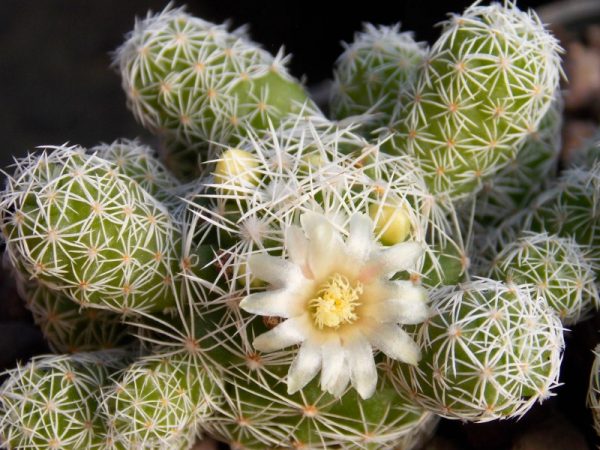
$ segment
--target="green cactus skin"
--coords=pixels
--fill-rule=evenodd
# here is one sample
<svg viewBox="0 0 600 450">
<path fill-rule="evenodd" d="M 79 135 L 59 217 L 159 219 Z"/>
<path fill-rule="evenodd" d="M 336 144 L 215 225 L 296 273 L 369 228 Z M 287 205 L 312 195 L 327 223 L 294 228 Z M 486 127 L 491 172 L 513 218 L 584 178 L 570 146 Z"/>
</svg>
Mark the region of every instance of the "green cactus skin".
<svg viewBox="0 0 600 450">
<path fill-rule="evenodd" d="M 519 240 L 505 246 L 496 259 L 492 273 L 495 279 L 502 280 L 509 284 L 531 284 L 535 286 L 535 295 L 543 297 L 560 318 L 564 325 L 572 325 L 587 318 L 593 311 L 598 309 L 598 293 L 594 282 L 595 278 L 591 265 L 574 240 L 545 234 L 526 233 Z"/>
<path fill-rule="evenodd" d="M 344 43 L 344 52 L 339 56 L 334 69 L 334 82 L 331 93 L 330 104 L 330 114 L 337 120 L 365 114 L 372 116 L 364 130 L 366 132 L 389 125 L 395 108 L 399 107 L 402 98 L 412 84 L 427 55 L 427 49 L 425 43 L 416 43 L 411 32 L 400 32 L 400 23 L 393 26 L 375 26 L 371 24 L 364 24 L 363 31 L 355 34 L 353 42 L 349 44 Z"/>
<path fill-rule="evenodd" d="M 476 196 L 476 221 L 487 226 L 497 226 L 506 215 L 516 213 L 529 205 L 533 199 L 555 174 L 562 142 L 561 138 L 562 118 L 562 101 L 555 101 L 542 120 L 536 130 L 531 132 L 520 146 L 515 157 L 491 179 L 485 182 L 482 189 Z"/>
<path fill-rule="evenodd" d="M 126 345 L 130 340 L 129 329 L 122 321 L 120 315 L 110 311 L 87 308 L 83 309 L 71 299 L 60 292 L 51 289 L 34 281 L 18 280 L 18 287 L 20 295 L 25 301 L 27 308 L 31 311 L 34 321 L 40 328 L 52 351 L 56 353 L 66 353 L 89 352 L 112 349 Z"/>
<path fill-rule="evenodd" d="M 482 180 L 490 177 L 514 157 L 515 149 L 531 129 L 535 129 L 549 108 L 559 80 L 560 69 L 557 41 L 545 30 L 533 12 L 527 13 L 518 10 L 511 1 L 503 5 L 495 3 L 488 6 L 473 5 L 460 16 L 453 16 L 445 25 L 442 35 L 432 48 L 425 68 L 420 75 L 406 107 L 402 108 L 393 127 L 397 132 L 389 152 L 412 154 L 420 162 L 432 193 L 441 195 L 446 194 L 455 199 L 465 196 L 479 188 Z"/>
<path fill-rule="evenodd" d="M 15 267 L 24 269 L 26 277 L 34 278 L 51 289 L 59 290 L 82 305 L 106 308 L 126 314 L 136 311 L 158 311 L 174 304 L 181 262 L 178 253 L 178 244 L 181 240 L 179 228 L 165 208 L 127 176 L 120 174 L 115 166 L 97 157 L 85 155 L 84 149 L 64 146 L 36 155 L 31 155 L 17 163 L 17 171 L 9 180 L 0 202 L 0 220 L 10 259 Z"/>
<path fill-rule="evenodd" d="M 593 352 L 594 354 L 594 359 L 591 370 L 589 384 L 587 399 L 587 406 L 591 409 L 593 420 L 593 427 L 599 437 L 600 435 L 600 345 L 597 345 Z"/>
<path fill-rule="evenodd" d="M 198 423 L 206 419 L 212 412 L 217 395 L 217 390 L 212 378 L 205 369 L 168 348 L 154 349 L 156 354 L 140 359 L 113 377 L 116 384 L 105 390 L 102 407 L 114 433 L 115 440 L 126 448 L 137 447 L 147 449 L 189 448 L 197 432 Z"/>
<path fill-rule="evenodd" d="M 471 262 L 466 249 L 451 239 L 447 239 L 431 246 L 429 250 L 425 255 L 424 260 L 419 271 L 410 271 L 406 274 L 399 275 L 397 279 L 410 279 L 414 282 L 418 282 L 428 289 L 444 286 L 455 285 L 463 281 L 468 274 Z"/>
<path fill-rule="evenodd" d="M 164 137 L 168 150 L 166 159 L 170 167 L 180 176 L 198 175 L 198 159 L 211 159 L 200 155 L 216 144 L 235 145 L 237 134 L 244 134 L 246 126 L 263 131 L 289 113 L 299 113 L 309 101 L 303 88 L 287 72 L 285 67 L 286 59 L 281 53 L 274 57 L 249 40 L 247 36 L 239 30 L 230 33 L 224 25 L 216 25 L 191 16 L 181 8 L 167 8 L 163 12 L 138 21 L 126 41 L 115 53 L 114 63 L 119 69 L 129 106 L 140 123 L 153 132 Z M 179 154 L 169 153 L 171 149 Z"/>
<path fill-rule="evenodd" d="M 595 164 L 591 169 L 575 168 L 564 171 L 555 186 L 542 194 L 533 202 L 530 212 L 520 219 L 522 223 L 522 228 L 538 232 L 547 232 L 563 237 L 572 237 L 580 244 L 593 263 L 596 274 L 600 273 L 600 268 L 597 263 L 600 259 L 600 164 Z"/>
<path fill-rule="evenodd" d="M 444 287 L 431 295 L 435 310 L 431 318 L 414 331 L 414 336 L 424 352 L 418 367 L 403 365 L 395 371 L 395 385 L 424 408 L 446 418 L 480 422 L 523 415 L 537 401 L 541 401 L 550 395 L 557 381 L 563 343 L 562 328 L 558 318 L 548 307 L 544 300 L 532 297 L 529 291 L 517 286 L 508 287 L 498 282 L 484 279 L 456 286 Z"/>
<path fill-rule="evenodd" d="M 85 449 L 102 450 L 107 449 L 106 442 L 107 431 L 104 418 L 98 408 L 100 397 L 100 387 L 109 382 L 109 375 L 128 363 L 128 357 L 123 351 L 114 351 L 83 353 L 67 356 L 47 355 L 36 357 L 24 366 L 20 366 L 6 373 L 8 377 L 0 388 L 0 437 L 2 448 L 23 450 L 28 449 L 55 449 L 76 450 Z"/>
<path fill-rule="evenodd" d="M 179 182 L 154 155 L 154 151 L 148 146 L 142 144 L 136 140 L 120 139 L 108 144 L 103 144 L 95 146 L 89 149 L 89 153 L 114 163 L 121 173 L 136 181 L 139 185 L 157 200 L 172 210 L 177 208 L 180 203 L 177 193 L 182 189 Z"/>
<path fill-rule="evenodd" d="M 257 450 L 267 448 L 324 449 L 377 449 L 410 448 L 409 444 L 424 432 L 431 432 L 435 427 L 436 421 L 433 415 L 416 406 L 396 392 L 385 376 L 381 377 L 376 393 L 369 400 L 362 400 L 354 390 L 350 389 L 339 399 L 323 392 L 317 381 L 313 381 L 296 394 L 289 395 L 284 381 L 288 368 L 290 356 L 289 350 L 270 354 L 261 354 L 252 348 L 250 340 L 268 328 L 259 317 L 238 331 L 237 337 L 231 335 L 231 322 L 237 315 L 231 306 L 223 305 L 220 314 L 214 314 L 221 318 L 218 329 L 228 353 L 223 354 L 220 359 L 228 364 L 228 370 L 223 374 L 226 388 L 224 401 L 204 424 L 204 428 L 207 433 L 237 449 Z M 389 366 L 384 361 L 380 365 L 381 372 L 385 372 Z"/>
</svg>

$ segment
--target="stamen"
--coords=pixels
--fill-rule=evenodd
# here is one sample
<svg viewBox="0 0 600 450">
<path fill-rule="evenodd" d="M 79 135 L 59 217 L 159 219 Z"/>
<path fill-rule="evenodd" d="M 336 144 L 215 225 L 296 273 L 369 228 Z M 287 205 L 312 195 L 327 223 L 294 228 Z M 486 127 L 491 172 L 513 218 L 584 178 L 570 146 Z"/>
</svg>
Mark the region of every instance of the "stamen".
<svg viewBox="0 0 600 450">
<path fill-rule="evenodd" d="M 309 305 L 313 312 L 313 317 L 317 326 L 321 329 L 326 326 L 336 328 L 343 324 L 351 323 L 357 319 L 357 315 L 354 311 L 356 307 L 360 305 L 359 300 L 360 296 L 363 292 L 363 285 L 358 281 L 353 287 L 347 278 L 339 274 L 332 275 L 318 292 L 319 296 L 310 300 Z"/>
</svg>

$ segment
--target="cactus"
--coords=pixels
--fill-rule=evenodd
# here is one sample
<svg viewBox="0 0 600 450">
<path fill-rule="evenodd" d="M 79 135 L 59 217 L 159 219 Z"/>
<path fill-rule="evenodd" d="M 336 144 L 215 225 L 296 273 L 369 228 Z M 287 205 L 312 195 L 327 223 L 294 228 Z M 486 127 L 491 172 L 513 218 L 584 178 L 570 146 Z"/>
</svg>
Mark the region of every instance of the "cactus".
<svg viewBox="0 0 600 450">
<path fill-rule="evenodd" d="M 527 287 L 507 286 L 499 282 L 483 279 L 454 287 L 441 288 L 432 294 L 433 315 L 420 327 L 414 330 L 413 335 L 423 352 L 423 359 L 418 367 L 403 365 L 396 368 L 394 380 L 398 388 L 424 408 L 447 418 L 482 422 L 496 419 L 522 416 L 534 403 L 551 395 L 552 388 L 556 386 L 563 343 L 562 326 L 543 299 L 533 297 Z"/>
<path fill-rule="evenodd" d="M 542 194 L 533 202 L 532 209 L 523 219 L 522 228 L 540 232 L 544 231 L 563 237 L 572 237 L 589 252 L 589 256 L 594 263 L 594 268 L 597 274 L 599 269 L 596 262 L 600 260 L 600 164 L 595 164 L 590 170 L 577 167 L 564 171 L 558 181 L 553 187 Z"/>
<path fill-rule="evenodd" d="M 285 67 L 286 59 L 281 53 L 274 57 L 251 42 L 242 30 L 230 31 L 223 25 L 216 25 L 191 16 L 182 8 L 167 8 L 162 12 L 139 21 L 124 43 L 115 53 L 114 63 L 119 69 L 129 106 L 140 123 L 164 138 L 168 150 L 166 159 L 169 166 L 182 176 L 198 176 L 198 159 L 211 159 L 205 155 L 216 144 L 235 145 L 237 134 L 244 134 L 244 128 L 267 129 L 271 122 L 275 124 L 288 113 L 299 113 L 309 100 L 303 89 L 288 73 Z"/>
<path fill-rule="evenodd" d="M 83 309 L 71 299 L 60 292 L 51 289 L 34 281 L 19 280 L 19 287 L 20 295 L 25 301 L 27 307 L 32 313 L 35 323 L 40 327 L 49 346 L 55 353 L 67 353 L 90 352 L 122 347 L 130 341 L 129 330 L 127 326 L 123 324 L 120 316 L 114 312 L 89 308 Z"/>
<path fill-rule="evenodd" d="M 483 188 L 476 196 L 476 219 L 479 223 L 489 225 L 497 225 L 507 214 L 513 214 L 518 212 L 529 205 L 535 196 L 552 176 L 556 170 L 561 143 L 562 111 L 562 102 L 556 99 L 535 131 L 531 131 L 525 140 L 520 146 L 515 157 L 503 168 L 489 180 L 485 182 Z"/>
<path fill-rule="evenodd" d="M 161 137 L 163 165 L 148 146 L 124 139 L 90 148 L 58 146 L 17 161 L 0 198 L 0 222 L 8 259 L 35 318 L 55 351 L 80 351 L 115 346 L 124 350 L 33 359 L 30 364 L 10 372 L 0 391 L 0 436 L 6 448 L 175 449 L 190 449 L 199 433 L 211 435 L 238 449 L 416 449 L 434 430 L 439 416 L 477 422 L 523 416 L 533 404 L 551 396 L 557 381 L 563 346 L 563 327 L 584 319 L 598 305 L 598 164 L 579 162 L 525 209 L 554 168 L 560 112 L 558 46 L 533 13 L 524 13 L 508 2 L 483 7 L 478 3 L 446 22 L 441 37 L 429 52 L 396 27 L 366 25 L 338 62 L 332 107 L 337 123 L 324 117 L 285 69 L 287 57 L 270 55 L 250 40 L 244 30 L 229 31 L 172 7 L 141 20 L 114 55 L 129 105 L 139 122 Z M 493 270 L 478 261 L 484 256 L 496 261 Z M 494 186 L 494 192 L 477 192 L 484 182 Z M 499 226 L 499 219 L 514 211 L 515 215 Z"/>
<path fill-rule="evenodd" d="M 238 367 L 227 379 L 227 400 L 206 423 L 206 431 L 238 449 L 293 448 L 330 449 L 377 449 L 410 448 L 409 444 L 418 439 L 423 431 L 435 429 L 436 418 L 398 394 L 385 378 L 380 379 L 375 394 L 369 400 L 363 400 L 356 392 L 350 391 L 343 394 L 340 400 L 323 393 L 316 382 L 312 382 L 299 393 L 288 395 L 284 386 L 274 381 L 283 377 L 287 369 L 281 355 L 273 358 L 255 353 L 251 365 Z"/>
<path fill-rule="evenodd" d="M 127 363 L 126 353 L 114 350 L 105 352 L 91 353 L 83 353 L 67 356 L 56 356 L 50 355 L 37 357 L 24 366 L 19 366 L 7 373 L 8 377 L 0 388 L 0 439 L 7 448 L 30 449 L 105 449 L 105 440 L 108 434 L 106 421 L 98 408 L 100 397 L 99 389 L 108 382 L 109 375 Z"/>
<path fill-rule="evenodd" d="M 177 180 L 160 161 L 155 158 L 154 152 L 150 147 L 146 146 L 135 140 L 120 139 L 108 144 L 97 145 L 89 149 L 89 154 L 94 154 L 101 158 L 114 163 L 118 167 L 120 172 L 134 180 L 145 190 L 157 200 L 166 206 L 175 209 L 179 203 L 177 194 L 182 188 Z"/>
<path fill-rule="evenodd" d="M 337 60 L 334 72 L 334 84 L 331 91 L 330 113 L 335 120 L 357 115 L 367 114 L 368 127 L 365 132 L 389 125 L 395 109 L 401 106 L 402 98 L 411 86 L 427 55 L 426 44 L 415 42 L 411 32 L 400 32 L 400 23 L 393 26 L 374 26 L 366 23 L 362 32 L 356 33 L 352 44 L 344 44 L 344 51 Z"/>
<path fill-rule="evenodd" d="M 204 368 L 195 366 L 176 354 L 170 355 L 170 349 L 163 349 L 155 355 L 140 359 L 113 377 L 115 384 L 106 389 L 102 405 L 104 413 L 114 432 L 116 441 L 126 448 L 131 448 L 134 444 L 142 448 L 187 448 L 197 433 L 197 423 L 210 415 L 215 396 L 215 386 Z"/>
<path fill-rule="evenodd" d="M 412 238 L 424 244 L 427 262 L 420 262 L 411 273 L 415 280 L 423 272 L 424 283 L 429 285 L 444 277 L 445 268 L 437 260 L 442 256 L 433 246 L 449 248 L 458 253 L 462 245 L 454 241 L 455 232 L 445 214 L 431 198 L 424 185 L 418 169 L 407 157 L 390 157 L 346 127 L 340 127 L 320 119 L 295 119 L 281 123 L 281 127 L 259 140 L 255 137 L 243 145 L 233 153 L 228 150 L 215 163 L 214 182 L 195 196 L 191 208 L 201 219 L 196 230 L 199 245 L 211 245 L 216 241 L 220 252 L 206 263 L 223 267 L 216 279 L 217 283 L 227 276 L 239 282 L 228 284 L 232 289 L 250 283 L 250 275 L 245 269 L 245 259 L 253 253 L 266 250 L 280 255 L 284 229 L 306 211 L 327 211 L 342 222 L 354 212 L 360 212 L 372 218 L 377 239 L 384 245 L 393 245 Z M 227 162 L 234 154 L 238 155 L 237 163 Z M 457 271 L 462 273 L 462 266 L 459 260 Z"/>
<path fill-rule="evenodd" d="M 181 261 L 178 253 L 179 229 L 167 210 L 130 178 L 119 173 L 115 166 L 95 156 L 87 156 L 81 148 L 63 146 L 47 150 L 39 155 L 31 155 L 18 162 L 16 173 L 10 178 L 0 206 L 0 220 L 9 255 L 15 267 L 25 270 L 24 276 L 35 278 L 49 288 L 58 290 L 84 306 L 94 306 L 106 308 L 126 314 L 136 310 L 160 310 L 173 305 L 177 287 L 177 277 Z"/>
<path fill-rule="evenodd" d="M 526 136 L 529 130 L 535 129 L 549 108 L 559 81 L 559 62 L 557 41 L 543 28 L 535 14 L 522 12 L 511 3 L 504 5 L 494 3 L 488 6 L 474 5 L 467 9 L 463 15 L 453 16 L 445 23 L 442 35 L 432 47 L 425 69 L 421 73 L 405 107 L 400 110 L 393 127 L 397 132 L 389 148 L 390 152 L 411 154 L 419 161 L 426 175 L 427 183 L 433 193 L 459 199 L 478 189 L 482 181 L 507 164 L 514 155 L 514 149 Z"/>
<path fill-rule="evenodd" d="M 590 264 L 578 245 L 571 239 L 544 234 L 527 233 L 516 242 L 506 245 L 496 258 L 493 273 L 497 279 L 502 280 L 510 284 L 531 284 L 535 286 L 536 295 L 544 298 L 552 309 L 557 313 L 564 325 L 571 325 L 585 319 L 594 311 L 598 309 L 598 294 L 595 284 L 595 278 Z"/>
</svg>

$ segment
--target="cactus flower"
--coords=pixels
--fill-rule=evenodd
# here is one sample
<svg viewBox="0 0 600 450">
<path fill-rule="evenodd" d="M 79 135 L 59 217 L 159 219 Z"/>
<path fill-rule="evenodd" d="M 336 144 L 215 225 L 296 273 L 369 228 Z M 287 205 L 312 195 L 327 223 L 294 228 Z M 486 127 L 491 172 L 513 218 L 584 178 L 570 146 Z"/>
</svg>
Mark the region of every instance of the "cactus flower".
<svg viewBox="0 0 600 450">
<path fill-rule="evenodd" d="M 301 344 L 297 354 L 289 369 L 287 382 L 289 394 L 302 388 L 321 370 L 321 389 L 340 397 L 350 381 L 362 398 L 369 398 L 375 392 L 377 377 L 373 349 L 378 349 L 391 358 L 414 365 L 420 359 L 420 351 L 415 343 L 399 325 L 421 323 L 428 315 L 428 299 L 424 289 L 406 281 L 394 281 L 389 278 L 397 272 L 412 268 L 422 253 L 421 245 L 415 242 L 404 242 L 384 249 L 373 236 L 374 225 L 371 219 L 362 214 L 354 214 L 350 219 L 348 238 L 344 241 L 342 235 L 323 214 L 305 213 L 300 217 L 301 227 L 291 226 L 287 229 L 285 243 L 289 259 L 285 260 L 265 254 L 252 255 L 249 260 L 249 267 L 254 276 L 271 284 L 272 289 L 246 296 L 239 306 L 247 312 L 265 316 L 277 316 L 286 319 L 274 328 L 256 338 L 253 344 L 257 350 L 265 352 L 275 351 L 292 345 Z"/>
</svg>

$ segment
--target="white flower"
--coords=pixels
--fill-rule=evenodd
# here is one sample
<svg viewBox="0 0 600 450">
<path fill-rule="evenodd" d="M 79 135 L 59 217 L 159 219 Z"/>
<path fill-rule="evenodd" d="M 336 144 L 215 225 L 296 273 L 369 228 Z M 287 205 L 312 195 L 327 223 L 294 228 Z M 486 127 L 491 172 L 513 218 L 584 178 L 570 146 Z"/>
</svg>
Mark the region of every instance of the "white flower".
<svg viewBox="0 0 600 450">
<path fill-rule="evenodd" d="M 247 312 L 267 316 L 277 316 L 287 319 L 271 330 L 257 337 L 253 347 L 262 352 L 275 351 L 292 345 L 301 344 L 296 357 L 290 366 L 287 382 L 290 395 L 302 388 L 321 370 L 321 389 L 340 397 L 350 381 L 362 398 L 370 398 L 376 387 L 378 377 L 372 348 L 378 349 L 391 358 L 415 365 L 420 357 L 420 350 L 415 343 L 399 325 L 420 323 L 428 317 L 427 296 L 425 290 L 407 281 L 391 281 L 390 277 L 413 266 L 422 253 L 421 245 L 414 242 L 406 242 L 383 248 L 373 237 L 373 222 L 366 215 L 356 213 L 350 218 L 348 239 L 344 242 L 341 234 L 325 216 L 313 212 L 301 215 L 301 228 L 292 225 L 287 229 L 285 246 L 290 260 L 263 254 L 253 255 L 249 260 L 249 268 L 254 276 L 271 284 L 271 290 L 252 294 L 243 299 L 240 305 Z"/>
</svg>

